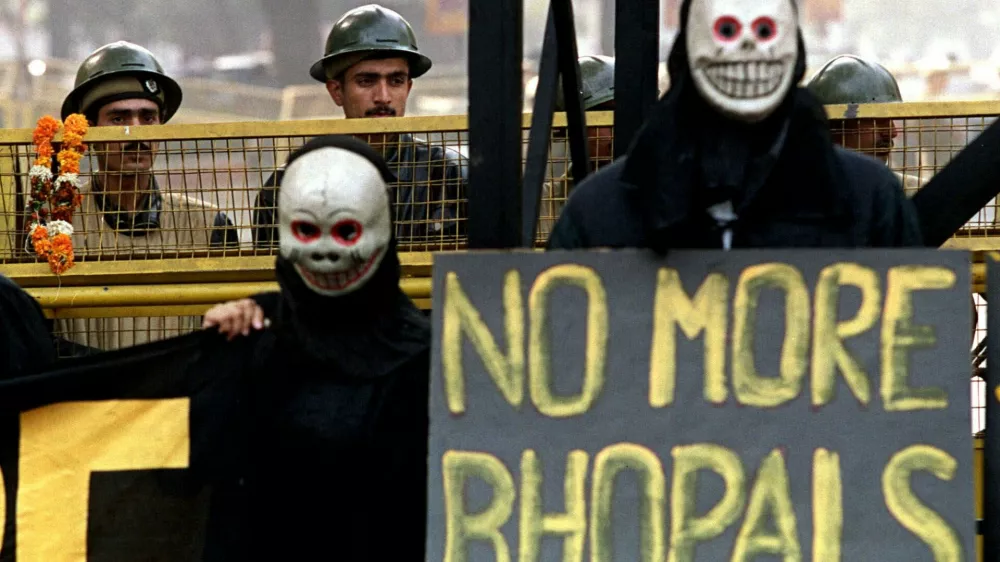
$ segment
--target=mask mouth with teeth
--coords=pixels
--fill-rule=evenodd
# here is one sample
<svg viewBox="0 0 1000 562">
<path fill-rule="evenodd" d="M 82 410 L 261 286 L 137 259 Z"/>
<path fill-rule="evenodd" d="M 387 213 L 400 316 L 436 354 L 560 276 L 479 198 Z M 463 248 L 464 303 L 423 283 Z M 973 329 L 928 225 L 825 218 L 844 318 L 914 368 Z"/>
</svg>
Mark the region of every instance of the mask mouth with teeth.
<svg viewBox="0 0 1000 562">
<path fill-rule="evenodd" d="M 779 107 L 793 85 L 798 51 L 798 26 L 796 10 L 791 0 L 692 0 L 687 22 L 686 45 L 691 75 L 701 97 L 718 112 L 732 119 L 752 123 L 764 120 Z"/>
<path fill-rule="evenodd" d="M 391 241 L 391 219 L 387 184 L 380 170 L 368 159 L 351 150 L 329 146 L 307 152 L 287 166 L 279 193 L 280 251 L 309 289 L 322 296 L 335 297 L 354 292 L 366 284 L 379 268 Z"/>
</svg>

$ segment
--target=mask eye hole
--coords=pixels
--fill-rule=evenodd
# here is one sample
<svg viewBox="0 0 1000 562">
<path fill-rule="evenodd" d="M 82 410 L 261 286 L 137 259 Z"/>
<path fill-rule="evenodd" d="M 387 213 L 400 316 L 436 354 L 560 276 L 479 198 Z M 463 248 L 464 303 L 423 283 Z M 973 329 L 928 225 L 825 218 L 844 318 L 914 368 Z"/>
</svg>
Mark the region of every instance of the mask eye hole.
<svg viewBox="0 0 1000 562">
<path fill-rule="evenodd" d="M 764 16 L 756 19 L 752 24 L 751 28 L 758 41 L 765 42 L 772 40 L 777 34 L 777 25 L 772 18 Z"/>
<path fill-rule="evenodd" d="M 742 26 L 739 20 L 732 16 L 722 16 L 716 20 L 713 28 L 716 39 L 723 42 L 732 42 L 739 38 L 742 30 Z"/>
<path fill-rule="evenodd" d="M 316 225 L 307 221 L 293 221 L 291 224 L 291 230 L 294 236 L 300 241 L 306 243 L 315 241 L 321 236 L 321 229 Z"/>
<path fill-rule="evenodd" d="M 331 234 L 335 241 L 346 246 L 351 246 L 357 243 L 360 239 L 363 229 L 362 225 L 357 220 L 348 219 L 337 222 L 331 229 Z"/>
</svg>

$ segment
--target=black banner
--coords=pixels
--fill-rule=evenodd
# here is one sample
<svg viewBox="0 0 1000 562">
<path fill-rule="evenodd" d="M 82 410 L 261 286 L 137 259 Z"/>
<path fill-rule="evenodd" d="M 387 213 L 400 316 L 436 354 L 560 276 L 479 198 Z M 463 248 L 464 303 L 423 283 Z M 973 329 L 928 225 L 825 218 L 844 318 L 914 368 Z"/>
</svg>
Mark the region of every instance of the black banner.
<svg viewBox="0 0 1000 562">
<path fill-rule="evenodd" d="M 105 561 L 124 562 L 228 560 L 245 554 L 244 539 L 238 538 L 246 522 L 238 504 L 229 501 L 244 475 L 249 444 L 248 389 L 244 376 L 252 351 L 248 337 L 228 344 L 217 334 L 203 332 L 71 363 L 50 372 L 0 383 L 0 464 L 3 477 L 3 538 L 2 561 Z"/>
<path fill-rule="evenodd" d="M 428 561 L 636 560 L 661 562 L 740 560 L 904 561 L 972 559 L 974 531 L 969 378 L 970 264 L 966 253 L 937 251 L 780 251 L 675 252 L 663 259 L 637 251 L 458 254 L 436 256 L 434 267 L 435 350 L 430 403 Z"/>
</svg>

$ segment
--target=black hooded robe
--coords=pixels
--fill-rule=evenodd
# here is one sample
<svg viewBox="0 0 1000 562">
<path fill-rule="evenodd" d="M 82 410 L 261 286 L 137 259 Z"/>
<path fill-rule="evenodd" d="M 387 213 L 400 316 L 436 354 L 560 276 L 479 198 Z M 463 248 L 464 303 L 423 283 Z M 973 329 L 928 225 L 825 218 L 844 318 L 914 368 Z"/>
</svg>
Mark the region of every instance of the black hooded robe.
<svg viewBox="0 0 1000 562">
<path fill-rule="evenodd" d="M 56 350 L 49 326 L 38 303 L 17 285 L 5 276 L 0 275 L 0 379 L 8 379 L 52 365 L 56 359 Z"/>
<path fill-rule="evenodd" d="M 774 113 L 758 124 L 743 124 L 722 117 L 698 95 L 687 60 L 686 29 L 691 0 L 685 0 L 681 9 L 682 26 L 668 60 L 672 87 L 637 134 L 626 156 L 588 177 L 574 189 L 548 239 L 548 249 L 608 248 L 651 248 L 660 252 L 673 248 L 731 248 L 788 247 L 897 247 L 923 245 L 915 210 L 894 174 L 881 162 L 833 145 L 824 108 L 808 91 L 794 86 Z M 708 208 L 728 200 L 733 202 L 736 221 L 723 222 L 709 215 Z M 805 71 L 805 51 L 801 36 L 793 84 L 799 83 Z"/>
<path fill-rule="evenodd" d="M 393 251 L 371 281 L 356 294 L 326 301 L 347 301 L 323 307 L 320 296 L 312 296 L 288 264 L 279 260 L 279 277 L 283 291 L 255 296 L 273 325 L 261 334 L 255 349 L 253 412 L 258 416 L 252 432 L 256 445 L 248 481 L 248 505 L 253 506 L 252 527 L 260 560 L 423 560 L 425 530 L 430 332 L 428 320 L 398 288 L 398 262 Z"/>
<path fill-rule="evenodd" d="M 424 559 L 427 466 L 428 398 L 431 342 L 430 321 L 399 288 L 401 269 L 393 238 L 373 276 L 353 292 L 335 297 L 323 296 L 310 289 L 287 259 L 279 256 L 275 267 L 281 291 L 254 296 L 272 323 L 269 329 L 255 333 L 250 411 L 256 416 L 251 429 L 254 444 L 245 488 L 246 504 L 252 509 L 251 524 L 254 560 L 404 561 Z M 353 149 L 373 162 L 388 182 L 392 174 L 370 148 L 352 139 L 322 137 L 305 144 L 288 162 L 307 151 L 328 146 Z"/>
</svg>

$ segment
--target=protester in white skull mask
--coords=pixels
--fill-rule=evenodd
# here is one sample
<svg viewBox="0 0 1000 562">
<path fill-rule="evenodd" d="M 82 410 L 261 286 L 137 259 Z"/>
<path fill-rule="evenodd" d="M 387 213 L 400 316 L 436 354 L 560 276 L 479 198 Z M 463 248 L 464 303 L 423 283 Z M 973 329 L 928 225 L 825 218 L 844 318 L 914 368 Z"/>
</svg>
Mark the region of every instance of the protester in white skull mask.
<svg viewBox="0 0 1000 562">
<path fill-rule="evenodd" d="M 260 542 L 255 557 L 270 560 L 313 560 L 335 556 L 345 560 L 414 560 L 423 558 L 430 328 L 427 318 L 399 288 L 400 270 L 391 221 L 388 186 L 394 179 L 381 156 L 363 142 L 350 137 L 330 136 L 313 139 L 289 157 L 278 203 L 281 249 L 275 268 L 281 292 L 257 295 L 247 304 L 223 305 L 207 316 L 239 315 L 225 322 L 243 322 L 244 308 L 273 320 L 267 329 L 253 333 L 255 404 L 255 444 L 268 453 L 254 460 L 254 475 L 245 486 L 255 513 L 249 519 L 260 524 L 253 534 Z M 388 507 L 402 524 L 387 541 L 378 523 Z"/>
<path fill-rule="evenodd" d="M 324 296 L 336 296 L 352 292 L 362 286 L 377 271 L 390 241 L 391 231 L 388 190 L 380 171 L 364 157 L 354 152 L 337 147 L 323 147 L 303 155 L 286 171 L 283 190 L 279 197 L 280 235 L 280 253 L 288 260 L 310 289 Z"/>
<path fill-rule="evenodd" d="M 685 0 L 681 6 L 681 27 L 668 60 L 670 86 L 632 142 L 628 153 L 578 184 L 550 235 L 548 248 L 637 247 L 664 251 L 675 248 L 918 246 L 922 243 L 914 209 L 894 176 L 879 161 L 834 147 L 823 108 L 809 92 L 797 86 L 805 73 L 805 50 L 799 29 L 797 5 L 791 0 Z"/>
<path fill-rule="evenodd" d="M 689 63 L 694 83 L 702 97 L 717 111 L 734 119 L 755 122 L 764 119 L 780 105 L 793 82 L 798 50 L 795 8 L 789 0 L 712 0 L 695 2 L 691 6 L 688 32 L 686 37 Z"/>
</svg>

